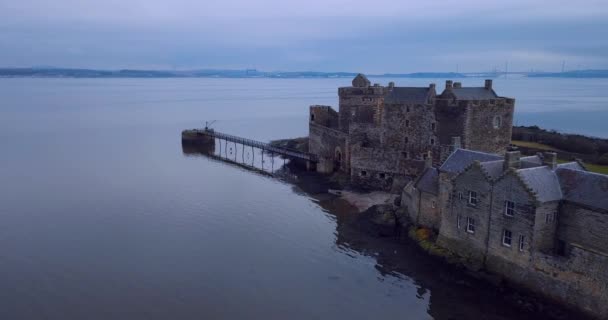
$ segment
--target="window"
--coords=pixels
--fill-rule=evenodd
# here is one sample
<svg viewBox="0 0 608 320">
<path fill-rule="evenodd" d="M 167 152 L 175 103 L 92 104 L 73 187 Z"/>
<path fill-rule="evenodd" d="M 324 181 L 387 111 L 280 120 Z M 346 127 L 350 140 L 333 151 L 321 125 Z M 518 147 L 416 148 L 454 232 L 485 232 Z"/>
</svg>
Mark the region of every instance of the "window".
<svg viewBox="0 0 608 320">
<path fill-rule="evenodd" d="M 503 230 L 503 234 L 502 243 L 504 246 L 511 247 L 512 241 L 512 232 L 509 230 L 505 230 L 507 229 Z"/>
<path fill-rule="evenodd" d="M 500 128 L 502 123 L 502 118 L 499 116 L 495 116 L 493 119 L 493 127 L 496 129 Z"/>
<path fill-rule="evenodd" d="M 466 232 L 473 234 L 475 233 L 475 220 L 472 218 L 467 218 L 467 223 Z"/>
<path fill-rule="evenodd" d="M 408 159 L 409 154 L 407 153 L 409 152 L 402 152 L 404 158 Z"/>
<path fill-rule="evenodd" d="M 384 173 L 379 173 L 378 177 L 381 179 L 386 179 L 386 174 Z"/>
<path fill-rule="evenodd" d="M 522 235 L 520 235 L 519 238 L 519 251 L 522 252 L 524 251 L 524 245 L 525 237 Z"/>
<path fill-rule="evenodd" d="M 513 217 L 515 209 L 514 211 L 515 206 L 514 202 L 506 200 L 505 201 L 505 209 L 504 213 L 506 216 Z"/>
<path fill-rule="evenodd" d="M 405 125 L 407 127 L 409 127 L 410 121 L 408 120 L 406 120 Z"/>
<path fill-rule="evenodd" d="M 553 212 L 551 213 L 546 213 L 545 218 L 545 222 L 548 223 L 553 223 L 555 220 L 557 212 Z"/>
<path fill-rule="evenodd" d="M 404 141 L 406 144 L 409 143 L 409 137 L 406 136 L 404 140 Z"/>
<path fill-rule="evenodd" d="M 457 215 L 457 228 L 460 229 L 461 229 L 461 216 L 459 215 Z"/>
<path fill-rule="evenodd" d="M 360 172 L 360 176 L 364 177 L 367 176 L 367 172 L 364 170 Z"/>
<path fill-rule="evenodd" d="M 430 144 L 433 145 L 435 144 L 435 140 L 434 139 L 430 139 Z"/>
<path fill-rule="evenodd" d="M 434 131 L 436 127 L 436 125 L 437 124 L 433 123 L 431 125 L 431 130 Z"/>
<path fill-rule="evenodd" d="M 463 200 L 463 193 L 462 192 L 458 192 L 458 198 L 459 200 Z"/>
<path fill-rule="evenodd" d="M 356 114 L 356 110 L 352 109 L 354 110 L 351 110 L 351 115 L 353 118 Z"/>
<path fill-rule="evenodd" d="M 436 202 L 434 201 L 432 201 L 431 206 L 432 208 L 436 208 Z"/>
<path fill-rule="evenodd" d="M 410 112 L 410 106 L 406 106 L 406 112 Z"/>
<path fill-rule="evenodd" d="M 473 191 L 469 191 L 468 194 L 468 204 L 472 206 L 476 206 L 478 203 L 477 193 Z"/>
<path fill-rule="evenodd" d="M 310 121 L 313 122 L 314 122 L 315 118 L 315 115 L 314 114 L 310 114 Z"/>
<path fill-rule="evenodd" d="M 373 101 L 372 100 L 372 98 L 368 97 L 364 97 L 363 96 L 362 101 L 367 102 Z"/>
</svg>

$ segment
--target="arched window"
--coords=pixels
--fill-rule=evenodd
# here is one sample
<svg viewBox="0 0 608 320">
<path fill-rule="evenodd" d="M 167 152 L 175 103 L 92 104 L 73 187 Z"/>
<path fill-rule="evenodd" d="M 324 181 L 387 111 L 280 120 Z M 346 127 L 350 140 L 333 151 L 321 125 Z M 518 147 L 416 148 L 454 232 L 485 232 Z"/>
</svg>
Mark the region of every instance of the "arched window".
<svg viewBox="0 0 608 320">
<path fill-rule="evenodd" d="M 500 128 L 502 124 L 502 118 L 499 116 L 495 116 L 493 119 L 493 127 L 496 129 Z"/>
<path fill-rule="evenodd" d="M 310 116 L 310 121 L 313 122 L 314 122 L 315 118 L 315 115 L 311 113 Z"/>
</svg>

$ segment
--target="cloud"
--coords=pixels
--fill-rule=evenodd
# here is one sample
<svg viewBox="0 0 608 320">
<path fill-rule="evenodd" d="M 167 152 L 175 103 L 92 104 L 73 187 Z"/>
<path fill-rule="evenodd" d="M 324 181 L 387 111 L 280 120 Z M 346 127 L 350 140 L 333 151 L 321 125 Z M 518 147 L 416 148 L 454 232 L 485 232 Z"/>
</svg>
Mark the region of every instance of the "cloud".
<svg viewBox="0 0 608 320">
<path fill-rule="evenodd" d="M 556 61 L 567 60 L 590 67 L 608 67 L 608 43 L 603 34 L 608 28 L 608 5 L 603 1 L 554 1 L 549 5 L 543 1 L 401 1 L 321 0 L 299 1 L 206 1 L 184 0 L 165 1 L 149 0 L 122 1 L 42 0 L 0 0 L 0 60 L 5 66 L 56 65 L 73 67 L 128 68 L 154 66 L 162 68 L 255 67 L 273 70 L 344 70 L 374 72 L 394 72 L 454 70 L 458 64 L 461 71 L 481 71 L 509 61 L 523 69 L 557 69 Z"/>
</svg>

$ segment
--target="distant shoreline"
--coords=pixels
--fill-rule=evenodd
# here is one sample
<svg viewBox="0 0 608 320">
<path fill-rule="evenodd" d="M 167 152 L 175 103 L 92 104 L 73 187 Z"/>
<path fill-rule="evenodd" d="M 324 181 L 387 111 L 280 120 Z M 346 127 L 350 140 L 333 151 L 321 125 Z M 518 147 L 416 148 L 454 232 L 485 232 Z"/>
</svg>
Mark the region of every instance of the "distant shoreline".
<svg viewBox="0 0 608 320">
<path fill-rule="evenodd" d="M 215 69 L 168 71 L 169 70 L 134 70 L 130 69 L 114 70 L 56 68 L 0 68 L 0 78 L 256 78 L 289 79 L 309 78 L 313 79 L 322 78 L 351 78 L 359 74 L 354 72 L 331 72 L 299 71 L 291 72 L 273 71 L 269 72 L 252 69 L 237 70 Z M 448 78 L 452 79 L 461 78 L 495 78 L 509 76 L 515 77 L 544 78 L 548 77 L 555 78 L 608 78 L 608 70 L 577 70 L 573 71 L 555 73 L 551 72 L 481 72 L 471 73 L 437 72 L 396 73 L 374 74 L 368 76 L 375 78 Z"/>
</svg>

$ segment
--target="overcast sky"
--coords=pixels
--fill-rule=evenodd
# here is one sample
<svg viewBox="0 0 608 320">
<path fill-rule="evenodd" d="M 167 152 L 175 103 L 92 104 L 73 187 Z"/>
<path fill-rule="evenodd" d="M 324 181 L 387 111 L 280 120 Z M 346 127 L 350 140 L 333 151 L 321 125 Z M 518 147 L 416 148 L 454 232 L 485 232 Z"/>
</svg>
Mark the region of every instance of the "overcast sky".
<svg viewBox="0 0 608 320">
<path fill-rule="evenodd" d="M 293 0 L 66 0 L 0 0 L 0 67 L 48 66 L 100 68 L 181 69 L 218 68 L 299 71 L 305 70 L 380 73 L 396 73 L 426 71 L 486 71 L 503 68 L 508 60 L 509 70 L 531 70 L 559 71 L 565 59 L 567 69 L 608 68 L 608 0 L 553 1 L 513 0 L 458 1 L 318 0 L 297 1 Z"/>
</svg>

